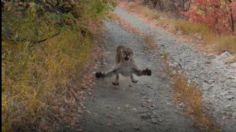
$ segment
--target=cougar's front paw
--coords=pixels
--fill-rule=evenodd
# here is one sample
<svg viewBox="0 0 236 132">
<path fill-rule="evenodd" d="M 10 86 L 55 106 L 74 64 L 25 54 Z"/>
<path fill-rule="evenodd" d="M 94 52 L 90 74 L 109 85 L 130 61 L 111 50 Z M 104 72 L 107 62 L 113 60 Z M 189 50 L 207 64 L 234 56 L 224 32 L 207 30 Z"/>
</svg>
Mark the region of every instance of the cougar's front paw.
<svg viewBox="0 0 236 132">
<path fill-rule="evenodd" d="M 116 86 L 119 85 L 119 82 L 112 82 L 112 84 Z"/>
<path fill-rule="evenodd" d="M 104 76 L 105 75 L 101 72 L 96 72 L 95 75 L 96 78 L 103 78 Z"/>
<path fill-rule="evenodd" d="M 133 83 L 137 83 L 139 81 L 137 80 L 132 80 Z"/>
<path fill-rule="evenodd" d="M 151 76 L 152 72 L 150 69 L 146 68 L 147 69 L 143 70 L 143 73 L 146 75 Z"/>
</svg>

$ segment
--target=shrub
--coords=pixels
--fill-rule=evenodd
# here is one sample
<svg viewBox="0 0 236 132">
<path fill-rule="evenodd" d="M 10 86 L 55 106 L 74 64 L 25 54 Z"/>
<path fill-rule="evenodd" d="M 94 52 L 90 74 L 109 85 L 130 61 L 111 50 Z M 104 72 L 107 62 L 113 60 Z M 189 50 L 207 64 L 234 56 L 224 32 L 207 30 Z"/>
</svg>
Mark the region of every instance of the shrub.
<svg viewBox="0 0 236 132">
<path fill-rule="evenodd" d="M 78 128 L 78 111 L 81 109 L 77 107 L 79 103 L 71 94 L 75 94 L 79 89 L 74 90 L 70 88 L 72 77 L 80 73 L 80 71 L 90 58 L 90 54 L 93 47 L 93 29 L 89 27 L 92 24 L 100 21 L 112 7 L 114 2 L 107 0 L 75 1 L 65 0 L 43 0 L 36 1 L 30 0 L 22 2 L 23 1 L 3 1 L 2 28 L 2 76 L 2 131 L 56 131 L 65 127 L 74 129 Z"/>
<path fill-rule="evenodd" d="M 236 6 L 235 2 L 233 2 L 230 0 L 194 0 L 191 5 L 191 8 L 185 14 L 188 18 L 190 21 L 198 23 L 203 23 L 207 24 L 210 28 L 220 33 L 224 33 L 235 32 L 235 21 L 236 23 L 234 16 L 235 16 L 235 12 L 232 12 L 235 10 Z"/>
</svg>

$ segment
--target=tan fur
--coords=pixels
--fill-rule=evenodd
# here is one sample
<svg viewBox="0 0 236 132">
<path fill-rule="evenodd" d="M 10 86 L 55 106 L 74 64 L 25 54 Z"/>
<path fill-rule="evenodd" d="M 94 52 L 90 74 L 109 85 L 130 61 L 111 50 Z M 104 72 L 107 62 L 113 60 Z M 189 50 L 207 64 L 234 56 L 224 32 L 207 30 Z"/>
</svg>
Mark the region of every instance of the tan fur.
<svg viewBox="0 0 236 132">
<path fill-rule="evenodd" d="M 122 46 L 118 46 L 116 50 L 116 64 L 121 63 L 122 59 L 122 50 L 126 47 Z"/>
<path fill-rule="evenodd" d="M 129 54 L 130 57 L 133 57 L 133 50 L 124 46 L 121 45 L 117 47 L 116 52 L 116 64 L 123 63 L 125 60 L 124 61 L 125 53 Z M 129 59 L 134 60 L 132 58 Z"/>
<path fill-rule="evenodd" d="M 127 47 L 121 45 L 117 47 L 116 52 L 116 64 L 115 68 L 114 68 L 110 71 L 105 73 L 99 72 L 96 73 L 96 77 L 99 78 L 104 77 L 108 77 L 114 75 L 116 75 L 116 79 L 113 83 L 114 85 L 118 85 L 119 83 L 119 74 L 123 75 L 124 76 L 130 76 L 131 80 L 133 83 L 137 83 L 137 80 L 135 80 L 132 74 L 136 74 L 138 76 L 146 75 L 150 76 L 151 74 L 151 70 L 147 69 L 143 70 L 140 70 L 136 65 L 133 58 L 133 50 Z"/>
</svg>

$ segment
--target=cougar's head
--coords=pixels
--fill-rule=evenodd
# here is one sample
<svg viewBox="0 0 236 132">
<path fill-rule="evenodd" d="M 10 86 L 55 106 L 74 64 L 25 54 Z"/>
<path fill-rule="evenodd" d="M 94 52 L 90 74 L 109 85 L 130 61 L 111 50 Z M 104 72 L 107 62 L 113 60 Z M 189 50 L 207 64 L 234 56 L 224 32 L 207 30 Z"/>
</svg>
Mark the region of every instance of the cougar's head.
<svg viewBox="0 0 236 132">
<path fill-rule="evenodd" d="M 133 56 L 133 51 L 129 48 L 125 49 L 123 49 L 122 52 L 122 57 L 124 61 L 128 61 L 132 60 Z"/>
</svg>

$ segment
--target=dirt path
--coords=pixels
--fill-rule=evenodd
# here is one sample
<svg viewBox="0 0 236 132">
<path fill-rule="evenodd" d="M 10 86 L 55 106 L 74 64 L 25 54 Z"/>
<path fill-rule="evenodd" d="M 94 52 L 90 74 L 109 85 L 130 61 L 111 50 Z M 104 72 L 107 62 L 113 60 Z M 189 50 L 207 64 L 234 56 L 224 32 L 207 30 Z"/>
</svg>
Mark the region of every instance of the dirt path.
<svg viewBox="0 0 236 132">
<path fill-rule="evenodd" d="M 132 14 L 123 9 L 118 7 L 115 11 L 116 14 L 134 28 L 146 34 L 149 34 L 153 36 L 155 42 L 162 53 L 167 53 L 169 57 L 168 60 L 171 66 L 175 67 L 183 72 L 189 81 L 193 81 L 197 83 L 202 94 L 202 99 L 205 106 L 208 112 L 214 119 L 217 125 L 221 128 L 223 132 L 236 132 L 236 68 L 236 62 L 229 64 L 225 64 L 224 61 L 227 57 L 232 56 L 229 52 L 225 52 L 219 55 L 209 55 L 198 51 L 193 47 L 197 43 L 191 42 L 185 42 L 180 40 L 175 34 L 165 31 L 163 28 L 149 24 Z"/>
<path fill-rule="evenodd" d="M 136 84 L 132 83 L 129 78 L 121 77 L 119 86 L 113 86 L 111 82 L 113 78 L 109 78 L 102 80 L 97 80 L 94 88 L 85 105 L 87 110 L 83 115 L 81 121 L 81 127 L 84 132 L 130 132 L 134 131 L 149 132 L 159 132 L 157 131 L 165 132 L 191 132 L 198 131 L 193 127 L 193 123 L 189 117 L 184 114 L 183 109 L 179 108 L 174 104 L 172 96 L 172 89 L 169 80 L 163 71 L 161 64 L 160 56 L 158 54 L 154 55 L 145 52 L 144 42 L 143 39 L 136 35 L 123 30 L 120 26 L 113 22 L 105 22 L 105 64 L 100 66 L 99 70 L 105 71 L 111 68 L 114 64 L 115 52 L 116 47 L 121 44 L 125 45 L 133 49 L 135 53 L 135 60 L 138 66 L 142 69 L 147 67 L 151 69 L 153 74 L 151 77 L 135 77 L 140 81 Z"/>
</svg>

